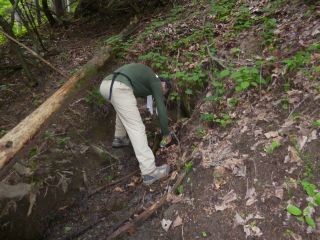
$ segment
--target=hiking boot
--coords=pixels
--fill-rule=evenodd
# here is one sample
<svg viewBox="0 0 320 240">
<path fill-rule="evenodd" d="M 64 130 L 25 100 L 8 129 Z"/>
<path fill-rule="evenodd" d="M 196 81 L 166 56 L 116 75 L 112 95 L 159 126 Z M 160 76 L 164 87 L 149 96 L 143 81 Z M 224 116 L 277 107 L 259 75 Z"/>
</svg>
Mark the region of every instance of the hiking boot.
<svg viewBox="0 0 320 240">
<path fill-rule="evenodd" d="M 154 171 L 147 175 L 143 175 L 142 177 L 143 179 L 143 183 L 146 185 L 150 185 L 156 181 L 160 179 L 164 178 L 168 176 L 170 171 L 170 166 L 168 164 L 164 164 L 164 165 L 157 167 L 156 168 Z"/>
<path fill-rule="evenodd" d="M 113 139 L 112 146 L 112 147 L 117 148 L 125 147 L 130 145 L 130 139 L 127 137 L 116 137 Z"/>
</svg>

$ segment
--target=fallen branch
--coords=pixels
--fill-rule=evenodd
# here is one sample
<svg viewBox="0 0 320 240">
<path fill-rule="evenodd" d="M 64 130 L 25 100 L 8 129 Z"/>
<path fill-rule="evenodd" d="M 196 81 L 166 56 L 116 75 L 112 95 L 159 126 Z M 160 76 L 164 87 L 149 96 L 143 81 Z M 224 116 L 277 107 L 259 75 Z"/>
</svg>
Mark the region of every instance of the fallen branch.
<svg viewBox="0 0 320 240">
<path fill-rule="evenodd" d="M 175 192 L 178 187 L 179 186 L 186 175 L 186 171 L 183 171 L 178 177 L 176 182 L 172 188 L 171 190 L 170 190 L 155 203 L 140 214 L 130 222 L 129 219 L 126 224 L 118 228 L 111 233 L 106 239 L 106 240 L 110 240 L 122 235 L 127 232 L 131 229 L 136 227 L 139 225 L 148 218 L 156 211 L 166 203 L 168 194 Z"/>
<path fill-rule="evenodd" d="M 206 46 L 208 54 L 213 62 L 215 63 L 217 67 L 221 70 L 226 69 L 226 66 L 221 62 L 223 61 L 213 56 L 212 53 L 211 53 L 209 48 L 208 45 Z"/>
<path fill-rule="evenodd" d="M 11 36 L 0 29 L 0 33 L 1 33 L 7 37 L 9 39 L 15 43 L 21 46 L 31 53 L 34 56 L 47 65 L 52 69 L 57 72 L 61 75 L 66 78 L 70 78 L 67 75 L 57 68 L 55 67 L 50 63 L 46 60 L 44 59 L 40 56 L 34 51 L 22 43 L 21 43 Z"/>
<path fill-rule="evenodd" d="M 94 152 L 100 156 L 107 155 L 111 157 L 113 159 L 119 162 L 120 161 L 119 158 L 118 158 L 109 152 L 105 149 L 102 148 L 102 147 L 92 144 L 90 144 L 90 146 L 93 150 Z"/>
<path fill-rule="evenodd" d="M 307 95 L 302 99 L 303 100 L 299 102 L 296 107 L 294 107 L 288 116 L 287 119 L 290 118 L 293 113 L 301 106 L 304 101 L 310 97 L 309 93 L 308 95 Z"/>
<path fill-rule="evenodd" d="M 108 183 L 100 187 L 99 187 L 91 192 L 88 196 L 89 198 L 101 191 L 107 188 L 108 187 L 115 185 L 133 176 L 139 172 L 139 170 L 137 170 L 125 176 L 114 181 L 110 183 Z"/>
</svg>

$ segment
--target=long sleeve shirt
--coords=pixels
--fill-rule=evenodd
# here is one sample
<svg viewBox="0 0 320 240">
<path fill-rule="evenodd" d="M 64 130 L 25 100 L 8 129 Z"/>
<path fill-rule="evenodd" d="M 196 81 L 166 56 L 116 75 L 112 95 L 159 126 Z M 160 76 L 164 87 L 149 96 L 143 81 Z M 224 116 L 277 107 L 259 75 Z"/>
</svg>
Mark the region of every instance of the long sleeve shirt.
<svg viewBox="0 0 320 240">
<path fill-rule="evenodd" d="M 120 72 L 126 75 L 131 79 L 131 84 L 126 77 L 122 75 L 118 75 L 115 80 L 123 83 L 132 88 L 133 92 L 136 97 L 146 97 L 151 94 L 155 100 L 156 105 L 162 134 L 167 136 L 169 133 L 167 111 L 164 103 L 164 99 L 162 89 L 161 81 L 153 71 L 152 69 L 145 65 L 137 63 L 130 63 L 119 68 L 114 72 Z"/>
</svg>

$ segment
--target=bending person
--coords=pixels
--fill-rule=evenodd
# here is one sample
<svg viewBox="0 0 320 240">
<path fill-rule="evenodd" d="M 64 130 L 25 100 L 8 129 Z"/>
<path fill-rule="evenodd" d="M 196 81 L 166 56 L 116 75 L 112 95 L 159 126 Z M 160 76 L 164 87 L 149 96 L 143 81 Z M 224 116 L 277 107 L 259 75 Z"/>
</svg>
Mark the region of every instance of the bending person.
<svg viewBox="0 0 320 240">
<path fill-rule="evenodd" d="M 116 112 L 116 122 L 114 138 L 112 145 L 114 147 L 121 147 L 128 146 L 131 142 L 136 156 L 138 160 L 144 184 L 149 185 L 158 180 L 169 175 L 170 168 L 168 164 L 156 167 L 154 155 L 148 144 L 144 125 L 138 109 L 136 97 L 145 97 L 151 94 L 155 100 L 161 127 L 161 132 L 163 136 L 160 144 L 161 148 L 171 142 L 171 136 L 169 133 L 167 112 L 164 102 L 164 97 L 171 88 L 169 81 L 158 77 L 151 68 L 145 65 L 137 63 L 130 63 L 119 68 L 113 73 L 104 78 L 100 86 L 100 92 L 102 96 L 111 102 Z"/>
</svg>

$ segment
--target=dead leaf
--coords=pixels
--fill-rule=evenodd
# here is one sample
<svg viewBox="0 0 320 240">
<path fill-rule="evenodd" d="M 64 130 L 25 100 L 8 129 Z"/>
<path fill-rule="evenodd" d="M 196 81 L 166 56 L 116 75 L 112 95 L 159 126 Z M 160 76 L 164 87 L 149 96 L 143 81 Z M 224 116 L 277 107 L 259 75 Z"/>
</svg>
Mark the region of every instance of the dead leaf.
<svg viewBox="0 0 320 240">
<path fill-rule="evenodd" d="M 285 163 L 297 163 L 298 166 L 301 166 L 302 165 L 302 161 L 297 151 L 294 147 L 290 146 L 288 146 L 288 149 L 289 155 L 286 156 L 284 162 Z"/>
<path fill-rule="evenodd" d="M 246 203 L 246 206 L 250 206 L 251 205 L 257 201 L 256 197 L 257 195 L 254 187 L 250 188 L 249 188 L 246 193 L 245 199 L 248 199 Z"/>
<path fill-rule="evenodd" d="M 264 134 L 267 139 L 278 137 L 279 135 L 278 131 L 271 131 L 269 132 L 268 132 Z"/>
<path fill-rule="evenodd" d="M 244 165 L 243 159 L 231 158 L 226 160 L 225 160 L 222 165 L 223 167 L 232 171 L 232 172 L 235 176 L 244 177 L 246 174 L 246 167 Z"/>
<path fill-rule="evenodd" d="M 224 196 L 221 200 L 222 200 L 222 203 L 220 204 L 215 205 L 215 210 L 218 211 L 222 211 L 228 208 L 232 207 L 230 203 L 236 200 L 237 200 L 237 194 L 233 191 L 235 190 L 232 190 Z"/>
<path fill-rule="evenodd" d="M 141 183 L 142 182 L 142 178 L 137 176 L 132 176 L 131 178 L 131 182 L 127 185 L 133 187 Z"/>
<path fill-rule="evenodd" d="M 299 235 L 291 231 L 290 233 L 290 237 L 291 236 L 293 240 L 302 240 L 302 237 Z"/>
<path fill-rule="evenodd" d="M 306 143 L 308 139 L 308 137 L 306 136 L 302 136 L 298 138 L 298 139 L 299 150 L 301 151 Z"/>
<path fill-rule="evenodd" d="M 124 189 L 118 186 L 115 188 L 114 189 L 115 192 L 120 192 L 120 193 L 124 192 Z"/>
<path fill-rule="evenodd" d="M 317 132 L 317 130 L 313 130 L 308 138 L 308 141 L 306 142 L 310 142 L 314 140 L 318 139 Z"/>
<path fill-rule="evenodd" d="M 172 227 L 174 228 L 178 226 L 182 225 L 183 221 L 182 223 L 182 218 L 178 215 L 174 221 L 173 222 Z"/>
<path fill-rule="evenodd" d="M 216 167 L 213 174 L 214 176 L 214 188 L 216 189 L 220 189 L 220 187 L 226 183 L 226 182 L 223 177 L 225 173 L 225 171 L 226 171 L 224 167 L 220 166 Z"/>
<path fill-rule="evenodd" d="M 234 223 L 234 227 L 236 227 L 240 225 L 244 225 L 246 222 L 245 223 L 245 219 L 242 218 L 239 214 L 239 213 L 236 212 Z"/>
<path fill-rule="evenodd" d="M 170 220 L 162 219 L 161 224 L 162 227 L 167 233 L 172 223 L 172 221 Z"/>
<path fill-rule="evenodd" d="M 173 203 L 173 204 L 181 202 L 183 200 L 181 196 L 178 196 L 172 193 L 169 193 L 167 196 L 167 201 Z"/>
<path fill-rule="evenodd" d="M 293 178 L 288 178 L 283 185 L 284 188 L 288 190 L 291 190 L 292 188 L 296 189 L 298 186 L 297 180 Z"/>
<path fill-rule="evenodd" d="M 254 131 L 254 136 L 256 137 L 262 135 L 262 129 L 260 128 Z"/>
<path fill-rule="evenodd" d="M 252 219 L 263 219 L 265 218 L 258 213 L 255 215 L 252 214 L 252 213 L 248 215 L 245 219 L 241 216 L 240 215 L 237 211 L 234 219 L 234 227 L 236 227 L 240 225 L 244 226 L 244 230 L 245 232 L 247 231 L 251 233 L 251 230 L 247 227 L 245 227 L 250 225 L 245 225 Z M 252 226 L 251 224 L 250 226 Z M 255 230 L 257 230 L 256 228 Z"/>
<path fill-rule="evenodd" d="M 275 196 L 281 200 L 283 199 L 283 197 L 284 191 L 282 186 L 277 186 L 275 189 Z"/>
<path fill-rule="evenodd" d="M 255 151 L 256 151 L 256 149 L 260 144 L 264 144 L 266 142 L 264 140 L 261 140 L 257 141 L 254 145 L 250 147 L 250 150 Z"/>
<path fill-rule="evenodd" d="M 262 232 L 260 228 L 256 226 L 253 226 L 249 224 L 250 225 L 244 225 L 244 231 L 246 235 L 246 238 L 250 236 L 251 237 L 258 237 L 262 235 Z"/>
<path fill-rule="evenodd" d="M 82 144 L 80 146 L 80 154 L 84 154 L 88 151 L 90 147 L 86 145 Z"/>
<path fill-rule="evenodd" d="M 176 172 L 175 170 L 174 173 L 173 171 L 170 177 L 170 180 L 174 180 L 178 174 L 177 170 Z"/>
</svg>

